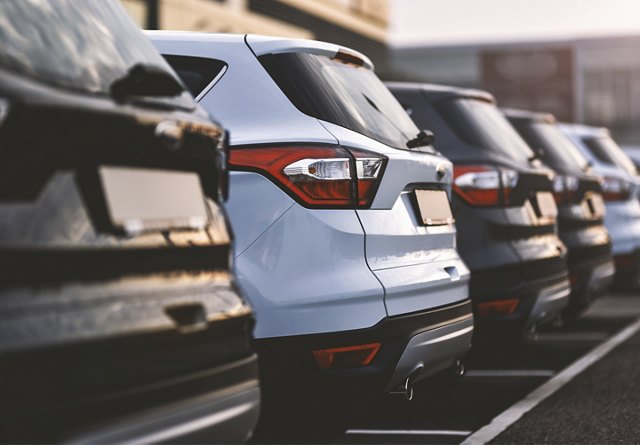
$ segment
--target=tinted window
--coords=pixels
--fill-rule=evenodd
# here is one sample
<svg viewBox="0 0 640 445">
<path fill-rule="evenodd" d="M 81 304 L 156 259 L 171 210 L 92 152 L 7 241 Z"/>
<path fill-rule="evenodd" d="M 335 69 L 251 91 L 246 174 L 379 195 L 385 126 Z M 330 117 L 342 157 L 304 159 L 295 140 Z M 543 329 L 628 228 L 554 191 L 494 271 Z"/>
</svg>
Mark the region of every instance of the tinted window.
<svg viewBox="0 0 640 445">
<path fill-rule="evenodd" d="M 469 144 L 480 148 L 493 151 L 517 160 L 528 160 L 533 157 L 533 153 L 526 143 L 511 125 L 501 111 L 492 103 L 474 99 L 465 98 L 446 101 L 438 104 L 438 108 L 444 115 L 448 123 L 458 136 Z"/>
<path fill-rule="evenodd" d="M 556 168 L 564 168 L 582 172 L 588 167 L 588 160 L 580 153 L 578 148 L 566 137 L 556 125 L 544 123 L 536 123 L 519 126 L 522 135 L 531 148 L 541 148 L 544 152 L 543 157 L 543 161 L 550 166 Z"/>
<path fill-rule="evenodd" d="M 604 163 L 617 166 L 634 175 L 638 172 L 633 162 L 623 151 L 614 140 L 606 136 L 601 137 L 587 138 L 583 139 L 585 143 L 594 156 Z"/>
<path fill-rule="evenodd" d="M 137 27 L 117 0 L 48 0 L 44 1 L 28 0 L 0 1 L 0 66 L 44 82 L 71 89 L 94 93 L 108 93 L 110 86 L 114 80 L 124 77 L 135 64 L 153 65 L 171 72 L 168 65 Z"/>
<path fill-rule="evenodd" d="M 392 147 L 407 149 L 406 142 L 416 136 L 419 130 L 394 97 L 376 75 L 369 69 L 319 55 L 303 53 L 261 55 L 260 61 L 291 102 L 303 113 L 341 126 L 365 135 Z"/>
<path fill-rule="evenodd" d="M 188 88 L 191 93 L 194 97 L 198 96 L 218 75 L 227 65 L 223 62 L 218 60 L 205 58 L 181 56 L 169 55 L 164 55 L 165 58 L 176 72 Z"/>
</svg>

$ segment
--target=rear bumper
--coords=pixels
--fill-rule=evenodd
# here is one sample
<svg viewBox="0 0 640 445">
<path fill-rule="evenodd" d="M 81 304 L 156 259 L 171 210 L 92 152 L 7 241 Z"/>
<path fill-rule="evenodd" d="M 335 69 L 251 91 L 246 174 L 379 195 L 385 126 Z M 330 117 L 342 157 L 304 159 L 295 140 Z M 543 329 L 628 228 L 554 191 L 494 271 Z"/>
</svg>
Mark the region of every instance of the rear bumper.
<svg viewBox="0 0 640 445">
<path fill-rule="evenodd" d="M 473 333 L 473 318 L 470 317 L 441 327 L 417 334 L 411 338 L 395 368 L 394 372 L 388 385 L 387 391 L 402 385 L 410 375 L 414 381 L 419 380 L 449 368 L 466 353 L 470 346 Z"/>
<path fill-rule="evenodd" d="M 567 310 L 571 312 L 579 312 L 587 308 L 593 300 L 605 295 L 614 279 L 615 271 L 614 261 L 612 255 L 608 253 L 597 255 L 589 255 L 587 250 L 582 249 L 574 252 L 570 250 L 569 263 L 569 268 L 572 287 L 569 305 Z"/>
<path fill-rule="evenodd" d="M 626 254 L 619 254 L 614 256 L 615 268 L 615 283 L 618 287 L 627 288 L 635 288 L 640 286 L 640 249 Z"/>
<path fill-rule="evenodd" d="M 510 267 L 494 269 L 472 273 L 472 282 L 477 279 L 475 287 L 472 283 L 472 293 L 471 297 L 477 311 L 479 303 L 517 299 L 518 303 L 511 314 L 492 314 L 476 317 L 476 323 L 480 331 L 497 329 L 512 332 L 522 332 L 537 324 L 543 324 L 554 319 L 569 304 L 570 286 L 567 267 L 557 267 L 565 263 L 555 264 L 558 260 L 554 259 L 551 265 L 547 262 L 538 262 L 522 263 L 520 267 L 525 268 L 529 277 L 506 287 L 504 283 L 513 283 L 514 270 Z"/>
<path fill-rule="evenodd" d="M 567 307 L 571 290 L 569 281 L 565 279 L 563 280 L 557 280 L 552 284 L 550 283 L 546 286 L 540 289 L 536 296 L 533 307 L 525 324 L 525 329 L 534 325 L 543 323 L 552 319 L 559 314 Z"/>
<path fill-rule="evenodd" d="M 170 406 L 159 407 L 151 412 L 131 417 L 103 428 L 92 431 L 71 439 L 67 442 L 72 444 L 149 443 L 167 442 L 184 443 L 244 443 L 249 437 L 258 420 L 260 394 L 257 379 L 196 398 L 182 401 Z"/>
<path fill-rule="evenodd" d="M 470 300 L 464 301 L 432 310 L 386 318 L 371 328 L 334 333 L 292 337 L 286 337 L 255 340 L 260 359 L 260 376 L 265 394 L 272 393 L 277 396 L 290 392 L 296 393 L 296 399 L 301 400 L 300 394 L 291 388 L 298 386 L 306 393 L 312 392 L 322 399 L 328 397 L 334 400 L 363 399 L 389 389 L 398 384 L 416 369 L 422 367 L 421 378 L 434 374 L 453 365 L 470 348 L 473 329 L 473 318 Z M 313 358 L 312 350 L 371 343 L 382 342 L 380 350 L 368 366 L 346 369 L 320 369 Z"/>
<path fill-rule="evenodd" d="M 257 358 L 250 349 L 250 332 L 253 326 L 253 317 L 232 286 L 227 272 L 129 278 L 102 282 L 67 283 L 63 285 L 3 289 L 0 295 L 0 380 L 2 387 L 0 401 L 0 442 L 129 442 L 159 434 L 174 441 L 241 441 L 249 434 L 257 420 Z M 202 411 L 224 413 L 217 417 L 202 417 Z M 243 409 L 232 409 L 234 401 L 242 400 Z"/>
<path fill-rule="evenodd" d="M 53 404 L 46 398 L 28 404 L 25 409 L 11 410 L 10 405 L 3 406 L 0 433 L 0 442 L 118 443 L 147 443 L 164 442 L 187 443 L 220 443 L 243 442 L 249 438 L 258 420 L 260 397 L 257 376 L 257 359 L 255 355 L 247 357 L 206 369 L 151 383 L 135 385 L 123 390 L 108 393 L 104 392 L 80 397 L 71 391 L 65 399 Z M 14 401 L 12 406 L 20 406 L 22 401 Z"/>
</svg>

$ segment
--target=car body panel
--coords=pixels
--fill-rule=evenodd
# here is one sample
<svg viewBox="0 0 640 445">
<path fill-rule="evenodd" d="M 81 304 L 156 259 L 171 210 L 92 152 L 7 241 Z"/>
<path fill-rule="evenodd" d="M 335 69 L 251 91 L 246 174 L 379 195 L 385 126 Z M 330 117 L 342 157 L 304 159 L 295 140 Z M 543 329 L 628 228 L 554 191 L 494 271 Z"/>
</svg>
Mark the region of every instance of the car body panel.
<svg viewBox="0 0 640 445">
<path fill-rule="evenodd" d="M 262 320 L 258 319 L 254 335 L 259 338 L 329 332 L 362 328 L 373 325 L 387 316 L 383 303 L 384 289 L 368 268 L 363 254 L 364 250 L 365 235 L 354 210 L 310 210 L 294 204 L 236 258 L 236 271 L 239 284 L 258 313 L 263 314 Z M 248 222 L 236 220 L 239 215 L 230 210 L 231 225 L 242 225 Z M 270 183 L 263 186 L 277 188 L 274 184 Z"/>
</svg>

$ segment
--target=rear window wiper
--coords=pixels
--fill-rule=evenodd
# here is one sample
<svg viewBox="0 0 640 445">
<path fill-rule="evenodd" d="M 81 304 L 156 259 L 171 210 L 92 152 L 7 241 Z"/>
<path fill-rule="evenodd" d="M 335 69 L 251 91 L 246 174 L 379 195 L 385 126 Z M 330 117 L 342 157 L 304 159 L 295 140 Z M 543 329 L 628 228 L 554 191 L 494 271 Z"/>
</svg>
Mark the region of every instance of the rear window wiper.
<svg viewBox="0 0 640 445">
<path fill-rule="evenodd" d="M 538 147 L 532 148 L 532 155 L 528 157 L 528 162 L 532 163 L 533 162 L 537 160 L 542 161 L 543 158 L 545 154 L 544 148 Z"/>
<path fill-rule="evenodd" d="M 139 63 L 135 65 L 128 71 L 126 75 L 112 82 L 110 86 L 110 94 L 116 98 L 121 98 L 129 96 L 176 96 L 185 91 L 183 85 L 170 73 L 164 68 L 158 66 Z"/>
<path fill-rule="evenodd" d="M 426 130 L 421 130 L 416 137 L 406 142 L 406 146 L 410 149 L 425 146 L 430 146 L 434 144 L 435 137 L 432 131 Z"/>
</svg>

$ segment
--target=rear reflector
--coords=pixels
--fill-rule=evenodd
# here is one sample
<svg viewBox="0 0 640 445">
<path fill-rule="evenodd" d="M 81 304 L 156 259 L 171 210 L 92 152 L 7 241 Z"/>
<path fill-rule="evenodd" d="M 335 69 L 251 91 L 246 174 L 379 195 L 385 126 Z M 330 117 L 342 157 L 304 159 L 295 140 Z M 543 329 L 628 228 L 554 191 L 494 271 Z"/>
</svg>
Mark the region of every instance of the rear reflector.
<svg viewBox="0 0 640 445">
<path fill-rule="evenodd" d="M 576 272 L 571 272 L 569 275 L 569 279 L 571 286 L 575 286 L 578 283 L 579 279 L 579 274 Z"/>
<path fill-rule="evenodd" d="M 371 343 L 369 344 L 314 350 L 313 353 L 314 357 L 319 367 L 323 369 L 345 369 L 365 366 L 370 364 L 380 349 L 382 343 Z"/>
<path fill-rule="evenodd" d="M 366 207 L 371 204 L 380 179 L 386 158 L 376 154 L 354 149 L 347 149 L 335 146 L 289 146 L 285 147 L 258 147 L 236 148 L 231 150 L 230 163 L 233 169 L 257 171 L 269 177 L 307 207 L 342 208 Z"/>
<path fill-rule="evenodd" d="M 519 303 L 519 299 L 509 299 L 505 300 L 499 300 L 475 304 L 476 314 L 480 317 L 485 317 L 505 315 L 510 315 L 514 313 L 517 308 Z"/>
</svg>

